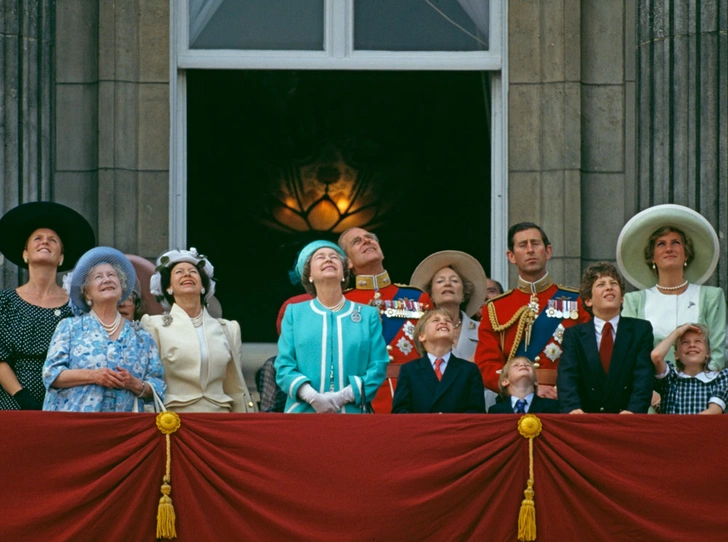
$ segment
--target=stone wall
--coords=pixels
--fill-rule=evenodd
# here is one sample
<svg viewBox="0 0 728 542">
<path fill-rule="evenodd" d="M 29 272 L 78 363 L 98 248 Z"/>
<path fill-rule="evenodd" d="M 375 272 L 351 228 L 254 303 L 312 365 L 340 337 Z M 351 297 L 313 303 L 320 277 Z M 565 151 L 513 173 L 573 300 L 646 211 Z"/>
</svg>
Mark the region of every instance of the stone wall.
<svg viewBox="0 0 728 542">
<path fill-rule="evenodd" d="M 582 39 L 581 33 L 582 3 L 578 0 L 554 0 L 534 1 L 516 0 L 509 3 L 509 223 L 532 221 L 542 226 L 551 240 L 554 251 L 549 270 L 558 283 L 577 284 L 580 276 L 582 223 L 581 211 L 582 191 L 580 168 L 582 164 Z M 510 284 L 515 284 L 517 270 L 511 265 Z"/>
<path fill-rule="evenodd" d="M 97 227 L 99 243 L 115 246 L 123 251 L 153 258 L 168 246 L 169 96 L 169 3 L 157 0 L 130 0 L 122 2 L 98 2 L 94 0 L 67 0 L 57 4 L 56 40 L 59 45 L 57 56 L 57 152 L 56 183 L 66 193 L 74 194 L 76 206 L 92 219 Z"/>
<path fill-rule="evenodd" d="M 639 0 L 637 25 L 638 43 L 637 67 L 638 111 L 639 128 L 637 142 L 638 176 L 635 185 L 638 210 L 660 203 L 676 203 L 689 206 L 704 215 L 718 231 L 721 245 L 721 260 L 711 283 L 728 287 L 728 260 L 726 238 L 728 219 L 728 0 L 693 0 L 669 3 L 652 0 Z"/>
<path fill-rule="evenodd" d="M 657 0 L 510 0 L 509 5 L 509 222 L 531 220 L 544 226 L 555 248 L 550 270 L 558 282 L 576 285 L 583 267 L 598 259 L 613 259 L 619 230 L 630 217 L 647 206 L 669 202 L 686 204 L 702 212 L 721 233 L 722 258 L 715 282 L 727 286 L 726 231 L 728 208 L 728 0 L 665 3 Z M 92 0 L 0 0 L 0 93 L 0 169 L 3 175 L 2 208 L 6 210 L 25 200 L 52 199 L 70 205 L 88 216 L 98 234 L 99 242 L 152 258 L 169 245 L 169 2 L 161 0 L 104 1 Z M 17 282 L 17 270 L 3 268 L 3 286 Z"/>
<path fill-rule="evenodd" d="M 0 0 L 0 95 L 0 174 L 2 178 L 2 190 L 0 194 L 0 212 L 4 212 L 22 202 L 43 199 L 48 200 L 57 195 L 52 182 L 53 157 L 54 61 L 54 46 L 53 35 L 55 11 L 53 0 Z M 13 287 L 22 279 L 16 266 L 10 264 L 2 266 L 1 287 Z M 64 201 L 61 194 L 58 201 Z"/>
<path fill-rule="evenodd" d="M 616 241 L 624 223 L 643 208 L 662 203 L 679 203 L 698 210 L 716 227 L 721 241 L 721 259 L 712 283 L 728 287 L 728 260 L 726 238 L 728 219 L 728 0 L 668 2 L 657 0 L 517 0 L 509 2 L 509 69 L 510 223 L 531 219 L 545 227 L 555 248 L 550 269 L 556 281 L 578 285 L 580 270 L 595 260 L 615 260 Z"/>
</svg>

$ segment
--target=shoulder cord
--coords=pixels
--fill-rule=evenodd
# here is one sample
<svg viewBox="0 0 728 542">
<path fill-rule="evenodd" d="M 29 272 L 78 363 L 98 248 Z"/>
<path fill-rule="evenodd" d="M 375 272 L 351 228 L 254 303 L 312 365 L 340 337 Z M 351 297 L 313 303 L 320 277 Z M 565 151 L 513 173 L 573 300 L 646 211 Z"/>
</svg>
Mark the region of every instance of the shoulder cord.
<svg viewBox="0 0 728 542">
<path fill-rule="evenodd" d="M 524 329 L 528 326 L 532 325 L 535 318 L 534 314 L 530 309 L 529 305 L 525 305 L 518 309 L 511 319 L 502 325 L 498 322 L 494 304 L 489 302 L 487 305 L 490 323 L 494 331 L 500 333 L 501 341 L 501 348 L 504 347 L 505 336 L 504 331 L 509 328 L 518 320 L 516 336 L 506 361 L 510 361 L 515 356 L 523 336 Z"/>
</svg>

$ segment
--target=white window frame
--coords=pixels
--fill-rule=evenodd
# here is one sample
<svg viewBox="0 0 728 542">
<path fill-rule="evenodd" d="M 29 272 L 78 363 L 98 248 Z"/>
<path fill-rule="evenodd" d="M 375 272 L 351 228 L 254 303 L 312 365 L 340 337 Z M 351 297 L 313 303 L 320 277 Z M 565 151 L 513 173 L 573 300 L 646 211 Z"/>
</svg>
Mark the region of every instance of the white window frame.
<svg viewBox="0 0 728 542">
<path fill-rule="evenodd" d="M 189 0 L 170 0 L 170 161 L 169 240 L 170 248 L 187 247 L 187 96 L 186 69 L 211 69 L 252 70 L 256 69 L 377 70 L 491 71 L 491 230 L 490 247 L 492 278 L 507 283 L 508 265 L 505 258 L 508 217 L 508 132 L 507 0 L 490 0 L 489 51 L 451 52 L 417 52 L 353 51 L 353 0 L 324 0 L 324 51 L 202 50 L 189 49 Z"/>
</svg>

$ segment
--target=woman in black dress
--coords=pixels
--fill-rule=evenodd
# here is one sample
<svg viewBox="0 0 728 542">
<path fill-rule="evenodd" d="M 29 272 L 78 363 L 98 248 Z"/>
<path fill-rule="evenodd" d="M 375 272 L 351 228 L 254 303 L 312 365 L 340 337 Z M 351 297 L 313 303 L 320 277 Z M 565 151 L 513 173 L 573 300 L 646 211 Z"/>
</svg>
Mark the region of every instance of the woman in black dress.
<svg viewBox="0 0 728 542">
<path fill-rule="evenodd" d="M 46 393 L 42 380 L 42 369 L 50 341 L 57 324 L 62 319 L 72 315 L 67 293 L 56 282 L 56 272 L 72 269 L 79 256 L 95 245 L 95 236 L 89 223 L 77 212 L 65 206 L 50 202 L 34 202 L 21 205 L 11 210 L 0 219 L 0 250 L 7 260 L 28 270 L 29 281 L 15 290 L 0 290 L 0 410 L 40 410 Z"/>
</svg>

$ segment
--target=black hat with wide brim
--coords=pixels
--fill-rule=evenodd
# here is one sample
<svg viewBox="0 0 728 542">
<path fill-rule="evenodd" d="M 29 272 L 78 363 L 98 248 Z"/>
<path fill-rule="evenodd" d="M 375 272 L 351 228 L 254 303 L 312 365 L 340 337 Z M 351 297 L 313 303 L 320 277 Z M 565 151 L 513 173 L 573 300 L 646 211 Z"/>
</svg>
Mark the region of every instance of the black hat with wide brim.
<svg viewBox="0 0 728 542">
<path fill-rule="evenodd" d="M 88 221 L 76 211 L 64 205 L 53 202 L 29 202 L 18 206 L 7 212 L 0 220 L 0 250 L 7 260 L 23 268 L 27 268 L 27 264 L 23 260 L 23 255 L 28 239 L 33 232 L 41 227 L 53 230 L 60 238 L 62 243 L 64 256 L 62 265 L 57 270 L 64 271 L 73 268 L 80 256 L 95 246 L 96 242 L 94 231 Z"/>
</svg>

